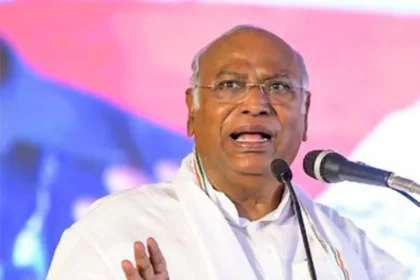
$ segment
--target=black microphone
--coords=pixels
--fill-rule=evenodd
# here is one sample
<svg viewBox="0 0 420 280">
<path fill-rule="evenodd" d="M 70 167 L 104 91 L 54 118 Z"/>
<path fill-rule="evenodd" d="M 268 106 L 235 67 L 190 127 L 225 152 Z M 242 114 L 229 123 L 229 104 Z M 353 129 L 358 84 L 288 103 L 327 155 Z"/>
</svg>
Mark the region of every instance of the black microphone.
<svg viewBox="0 0 420 280">
<path fill-rule="evenodd" d="M 299 201 L 297 197 L 293 187 L 291 183 L 293 176 L 291 171 L 288 165 L 284 160 L 280 159 L 274 159 L 271 164 L 271 169 L 272 173 L 279 182 L 283 183 L 285 187 L 289 189 L 293 207 L 297 216 L 299 226 L 304 246 L 305 252 L 307 256 L 308 260 L 308 267 L 310 275 L 312 280 L 317 280 L 314 263 L 313 260 L 307 235 L 305 225 L 303 219 Z"/>
<path fill-rule="evenodd" d="M 303 167 L 306 174 L 315 179 L 327 183 L 336 183 L 346 181 L 356 182 L 359 183 L 387 187 L 401 191 L 420 194 L 420 185 L 408 179 L 397 176 L 391 172 L 372 167 L 360 162 L 351 162 L 341 155 L 331 150 L 316 150 L 308 153 L 304 158 Z"/>
<path fill-rule="evenodd" d="M 284 181 L 291 182 L 291 181 L 293 177 L 292 173 L 288 165 L 284 160 L 280 159 L 276 159 L 272 161 L 271 165 L 271 169 L 272 173 L 276 178 L 278 181 L 284 183 Z"/>
</svg>

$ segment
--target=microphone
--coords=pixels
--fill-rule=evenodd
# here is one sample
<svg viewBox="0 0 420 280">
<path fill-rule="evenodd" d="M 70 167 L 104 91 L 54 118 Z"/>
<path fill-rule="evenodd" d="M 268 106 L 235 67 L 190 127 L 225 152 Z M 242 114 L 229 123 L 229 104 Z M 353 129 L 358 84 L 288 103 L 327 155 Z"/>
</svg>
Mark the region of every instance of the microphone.
<svg viewBox="0 0 420 280">
<path fill-rule="evenodd" d="M 305 225 L 303 219 L 302 212 L 299 201 L 296 194 L 291 182 L 293 176 L 288 164 L 284 160 L 280 159 L 274 159 L 271 164 L 271 169 L 272 173 L 279 182 L 284 184 L 284 186 L 288 188 L 290 192 L 291 201 L 297 217 L 298 223 L 300 230 L 305 251 L 308 259 L 308 269 L 312 280 L 317 280 L 317 277 L 308 238 L 306 231 Z"/>
<path fill-rule="evenodd" d="M 308 153 L 304 158 L 303 167 L 306 174 L 315 179 L 325 183 L 336 183 L 346 181 L 379 186 L 388 187 L 400 191 L 420 194 L 420 185 L 411 180 L 397 176 L 392 172 L 387 171 L 372 167 L 360 162 L 351 162 L 341 155 L 331 150 L 316 150 Z"/>
<path fill-rule="evenodd" d="M 272 161 L 271 166 L 271 171 L 278 181 L 284 183 L 284 181 L 288 181 L 289 182 L 292 180 L 293 176 L 291 171 L 288 165 L 284 160 L 280 159 L 276 159 Z"/>
</svg>

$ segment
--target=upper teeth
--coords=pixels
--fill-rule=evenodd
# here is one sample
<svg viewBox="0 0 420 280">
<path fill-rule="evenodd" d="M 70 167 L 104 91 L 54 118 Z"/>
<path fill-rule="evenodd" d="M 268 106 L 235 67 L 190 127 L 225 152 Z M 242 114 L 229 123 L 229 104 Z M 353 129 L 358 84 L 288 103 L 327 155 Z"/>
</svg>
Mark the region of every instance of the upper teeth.
<svg viewBox="0 0 420 280">
<path fill-rule="evenodd" d="M 259 142 L 268 141 L 268 139 L 267 138 L 253 139 L 243 139 L 239 138 L 235 141 L 240 142 Z"/>
<path fill-rule="evenodd" d="M 269 138 L 265 134 L 261 133 L 241 133 L 235 138 L 234 138 L 236 141 L 241 142 L 257 142 L 268 141 Z"/>
</svg>

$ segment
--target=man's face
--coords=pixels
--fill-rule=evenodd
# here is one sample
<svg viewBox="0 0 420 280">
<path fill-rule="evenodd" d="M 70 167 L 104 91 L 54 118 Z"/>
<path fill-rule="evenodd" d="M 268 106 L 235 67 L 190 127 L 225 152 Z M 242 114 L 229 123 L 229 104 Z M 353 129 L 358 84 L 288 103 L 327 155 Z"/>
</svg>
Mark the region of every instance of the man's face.
<svg viewBox="0 0 420 280">
<path fill-rule="evenodd" d="M 273 102 L 268 95 L 264 93 L 257 87 L 252 87 L 241 101 L 229 102 L 220 100 L 213 89 L 201 88 L 199 93 L 200 105 L 198 109 L 194 107 L 190 89 L 187 98 L 189 110 L 189 131 L 195 136 L 196 148 L 205 166 L 217 170 L 222 173 L 231 172 L 238 174 L 257 176 L 270 174 L 270 164 L 273 159 L 280 158 L 291 164 L 297 153 L 301 143 L 306 137 L 306 118 L 309 101 L 304 105 L 303 90 L 299 88 L 288 102 Z M 301 73 L 294 53 L 289 47 L 279 40 L 267 35 L 253 31 L 242 31 L 216 42 L 205 54 L 202 58 L 200 66 L 200 78 L 199 85 L 223 84 L 229 87 L 236 87 L 237 82 L 258 83 L 273 82 L 275 87 L 277 82 L 291 82 L 301 86 Z"/>
</svg>

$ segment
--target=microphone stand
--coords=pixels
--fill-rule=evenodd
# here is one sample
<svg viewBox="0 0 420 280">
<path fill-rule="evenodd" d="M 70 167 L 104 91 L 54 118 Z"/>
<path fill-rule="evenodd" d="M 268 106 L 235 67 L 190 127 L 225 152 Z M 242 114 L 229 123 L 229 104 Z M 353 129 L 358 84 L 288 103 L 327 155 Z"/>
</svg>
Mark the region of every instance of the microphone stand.
<svg viewBox="0 0 420 280">
<path fill-rule="evenodd" d="M 294 189 L 291 183 L 292 178 L 292 174 L 289 168 L 288 170 L 281 173 L 279 177 L 280 177 L 281 181 L 284 185 L 284 186 L 288 188 L 290 192 L 293 206 L 296 213 L 300 230 L 302 237 L 303 242 L 305 251 L 308 261 L 308 267 L 310 275 L 312 280 L 317 280 L 315 269 L 310 247 L 307 234 L 302 215 L 302 211 Z"/>
<path fill-rule="evenodd" d="M 400 194 L 406 198 L 418 207 L 420 207 L 420 201 L 417 200 L 413 197 L 407 193 L 401 190 L 393 188 L 389 188 Z"/>
</svg>

